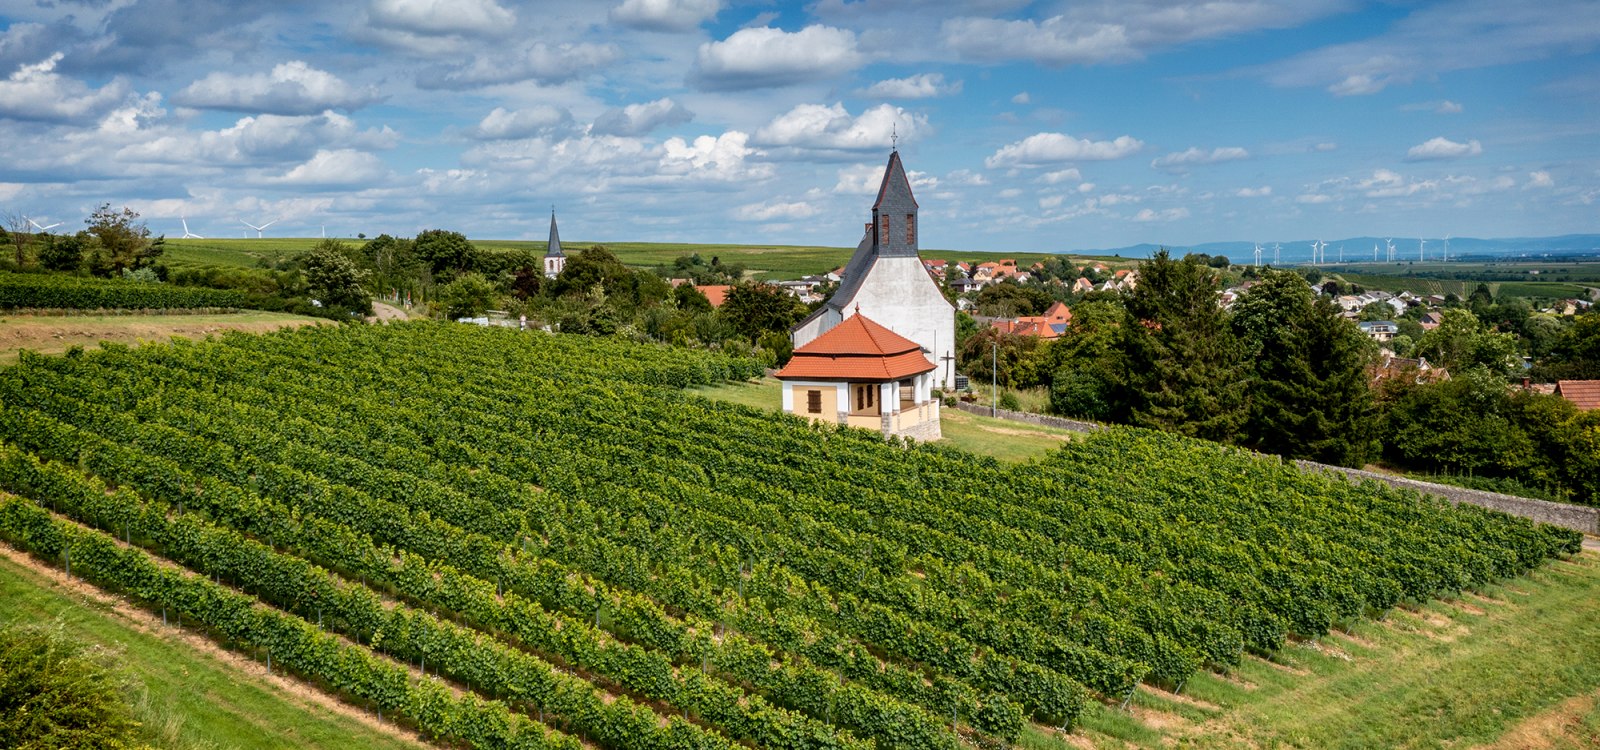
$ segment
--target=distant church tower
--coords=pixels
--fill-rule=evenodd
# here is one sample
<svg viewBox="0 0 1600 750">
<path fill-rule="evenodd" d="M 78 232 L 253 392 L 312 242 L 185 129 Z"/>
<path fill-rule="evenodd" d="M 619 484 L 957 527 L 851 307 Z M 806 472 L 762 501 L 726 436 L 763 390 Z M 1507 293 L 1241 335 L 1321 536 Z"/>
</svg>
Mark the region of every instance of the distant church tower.
<svg viewBox="0 0 1600 750">
<path fill-rule="evenodd" d="M 564 268 L 566 260 L 561 247 L 555 213 L 552 209 L 549 233 L 548 246 L 547 252 L 544 257 L 544 273 L 546 277 L 552 279 L 558 276 Z"/>
<path fill-rule="evenodd" d="M 935 365 L 934 380 L 940 387 L 954 387 L 955 310 L 925 269 L 918 255 L 918 208 L 897 150 L 891 152 L 864 237 L 844 270 L 841 285 L 828 302 L 790 331 L 796 350 L 822 335 L 857 311 L 919 345 Z"/>
</svg>

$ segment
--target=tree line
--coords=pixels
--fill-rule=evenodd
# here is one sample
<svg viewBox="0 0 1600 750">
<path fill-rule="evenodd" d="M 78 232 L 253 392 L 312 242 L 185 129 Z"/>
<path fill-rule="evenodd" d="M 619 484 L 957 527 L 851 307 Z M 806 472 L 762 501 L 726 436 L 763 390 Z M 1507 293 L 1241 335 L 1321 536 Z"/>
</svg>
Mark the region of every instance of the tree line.
<svg viewBox="0 0 1600 750">
<path fill-rule="evenodd" d="M 1162 250 L 1141 267 L 1138 286 L 1124 293 L 1092 293 L 1072 308 L 1072 323 L 1061 337 L 1047 341 L 967 324 L 961 343 L 963 372 L 978 380 L 995 379 L 1011 388 L 1047 387 L 1052 410 L 1067 416 L 1153 428 L 1290 457 L 1353 467 L 1379 461 L 1404 470 L 1449 476 L 1453 481 L 1584 503 L 1600 503 L 1600 414 L 1579 412 L 1565 399 L 1519 387 L 1528 343 L 1518 332 L 1535 324 L 1524 300 L 1476 299 L 1443 312 L 1439 326 L 1419 333 L 1411 349 L 1451 373 L 1448 381 L 1429 378 L 1414 362 L 1390 359 L 1300 273 L 1265 268 L 1229 309 L 1220 304 L 1221 272 L 1199 256 L 1174 257 Z M 1567 325 L 1556 323 L 1535 346 L 1540 355 L 1532 376 L 1600 379 L 1600 315 L 1590 313 Z"/>
</svg>

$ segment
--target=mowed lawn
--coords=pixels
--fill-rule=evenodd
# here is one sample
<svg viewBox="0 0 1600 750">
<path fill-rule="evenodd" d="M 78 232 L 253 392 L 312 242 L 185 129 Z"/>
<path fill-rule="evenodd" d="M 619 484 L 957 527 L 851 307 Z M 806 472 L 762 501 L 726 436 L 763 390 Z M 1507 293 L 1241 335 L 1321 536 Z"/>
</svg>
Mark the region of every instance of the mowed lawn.
<svg viewBox="0 0 1600 750">
<path fill-rule="evenodd" d="M 1074 433 L 1064 430 L 975 415 L 946 407 L 941 410 L 942 443 L 1005 462 L 1015 462 L 1045 455 L 1073 437 Z M 696 388 L 691 391 L 709 398 L 777 412 L 781 409 L 781 382 L 771 377 L 748 383 L 730 383 L 717 386 Z"/>
<path fill-rule="evenodd" d="M 240 672 L 236 665 L 178 638 L 184 631 L 160 626 L 160 616 L 116 608 L 99 596 L 88 596 L 6 556 L 0 556 L 0 621 L 59 625 L 71 638 L 110 649 L 137 682 L 132 699 L 138 721 L 145 725 L 146 741 L 154 746 L 184 750 L 204 748 L 304 748 L 308 749 L 373 748 L 382 750 L 420 747 L 418 743 L 372 728 L 346 714 L 304 697 L 307 687 Z"/>
<path fill-rule="evenodd" d="M 286 327 L 330 323 L 323 319 L 274 312 L 246 311 L 226 314 L 120 315 L 0 315 L 0 366 L 17 362 L 20 350 L 26 349 L 45 354 L 59 354 L 74 346 L 91 348 L 103 341 L 129 345 L 167 341 L 176 336 L 195 339 L 228 331 L 264 332 Z"/>
</svg>

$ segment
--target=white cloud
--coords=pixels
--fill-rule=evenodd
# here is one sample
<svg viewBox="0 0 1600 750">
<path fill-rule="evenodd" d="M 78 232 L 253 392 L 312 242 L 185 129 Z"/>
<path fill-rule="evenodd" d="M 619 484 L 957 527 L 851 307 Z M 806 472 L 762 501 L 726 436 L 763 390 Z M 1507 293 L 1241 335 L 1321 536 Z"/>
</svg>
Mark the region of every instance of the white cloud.
<svg viewBox="0 0 1600 750">
<path fill-rule="evenodd" d="M 1271 84 L 1282 86 L 1321 86 L 1340 96 L 1373 94 L 1388 87 L 1432 79 L 1441 73 L 1519 63 L 1565 54 L 1587 54 L 1600 40 L 1600 5 L 1588 0 L 1546 0 L 1509 6 L 1502 0 L 1460 0 L 1448 3 L 1411 5 L 1404 17 L 1387 25 L 1385 31 L 1356 41 L 1325 46 L 1257 68 Z"/>
<path fill-rule="evenodd" d="M 1355 189 L 1363 191 L 1366 197 L 1379 198 L 1407 197 L 1421 192 L 1434 190 L 1439 186 L 1435 180 L 1410 180 L 1400 174 L 1388 169 L 1381 168 L 1375 170 L 1370 178 L 1364 179 L 1355 184 Z"/>
<path fill-rule="evenodd" d="M 55 72 L 55 67 L 64 57 L 57 53 L 36 64 L 22 66 L 0 83 L 0 118 L 30 121 L 63 122 L 91 120 L 115 108 L 129 99 L 132 93 L 126 82 L 118 77 L 96 90 L 78 80 L 65 77 Z"/>
<path fill-rule="evenodd" d="M 839 194 L 862 195 L 874 195 L 881 185 L 886 167 L 882 165 L 857 164 L 837 170 L 837 181 L 832 191 Z M 941 181 L 936 177 L 923 172 L 908 169 L 907 177 L 914 191 L 937 189 Z M 960 184 L 987 184 L 987 182 L 974 183 L 969 181 Z"/>
<path fill-rule="evenodd" d="M 1193 166 L 1207 165 L 1249 158 L 1248 150 L 1240 147 L 1220 147 L 1207 151 L 1194 147 L 1190 147 L 1184 151 L 1166 154 L 1153 160 L 1150 166 L 1160 170 L 1174 172 L 1182 172 Z"/>
<path fill-rule="evenodd" d="M 1268 197 L 1272 195 L 1274 189 L 1270 186 L 1263 186 L 1259 188 L 1241 188 L 1235 191 L 1233 195 L 1243 198 L 1251 198 Z"/>
<path fill-rule="evenodd" d="M 967 186 L 985 186 L 990 184 L 988 180 L 983 174 L 966 169 L 961 169 L 950 173 L 945 178 L 945 182 L 952 185 Z"/>
<path fill-rule="evenodd" d="M 369 22 L 378 27 L 422 35 L 472 35 L 497 36 L 510 32 L 516 21 L 516 14 L 491 0 L 373 0 L 368 10 Z"/>
<path fill-rule="evenodd" d="M 1060 195 L 1051 195 L 1043 197 L 1038 200 L 1039 207 L 1043 209 L 1050 209 L 1058 207 L 1064 202 L 1066 196 Z"/>
<path fill-rule="evenodd" d="M 1124 134 L 1111 141 L 1091 141 L 1084 139 L 1076 139 L 1067 134 L 1046 132 L 1036 134 L 1001 148 L 984 161 L 989 168 L 1012 166 L 1034 167 L 1065 162 L 1121 159 L 1134 154 L 1143 147 L 1143 142 Z"/>
<path fill-rule="evenodd" d="M 764 147 L 775 147 L 811 151 L 880 151 L 891 145 L 891 134 L 897 134 L 902 144 L 915 140 L 927 123 L 926 116 L 911 113 L 901 108 L 886 104 L 865 110 L 858 116 L 852 116 L 839 102 L 831 106 L 815 104 L 800 104 L 757 130 L 752 141 Z"/>
<path fill-rule="evenodd" d="M 426 71 L 418 77 L 418 86 L 425 89 L 470 88 L 532 80 L 546 85 L 565 82 L 608 65 L 622 58 L 622 50 L 614 44 L 583 43 L 551 45 L 537 42 L 509 57 L 498 54 L 477 56 L 466 64 Z"/>
<path fill-rule="evenodd" d="M 1321 153 L 1332 152 L 1338 148 L 1337 144 L 1332 142 L 1319 142 L 1311 147 L 1312 151 Z"/>
<path fill-rule="evenodd" d="M 470 131 L 475 138 L 490 140 L 526 138 L 531 136 L 569 131 L 574 127 L 573 118 L 567 110 L 547 104 L 540 104 L 523 110 L 509 110 L 497 107 L 484 117 L 477 126 Z"/>
<path fill-rule="evenodd" d="M 940 34 L 945 44 L 965 59 L 990 61 L 1024 59 L 1047 65 L 1087 64 L 1136 60 L 1151 52 L 1166 49 L 1194 40 L 1217 38 L 1267 28 L 1289 28 L 1342 8 L 1342 0 L 1314 0 L 1288 4 L 1271 0 L 1234 0 L 1230 2 L 1176 3 L 1159 0 L 1110 1 L 1065 3 L 1066 12 L 1043 20 L 1008 20 L 990 17 L 957 17 L 944 21 Z"/>
<path fill-rule="evenodd" d="M 375 103 L 383 98 L 373 86 L 360 87 L 352 86 L 330 73 L 314 68 L 302 61 L 292 61 L 275 66 L 269 73 L 238 75 L 214 72 L 194 82 L 174 96 L 173 101 L 181 106 L 287 115 L 308 115 L 331 109 L 352 110 Z"/>
<path fill-rule="evenodd" d="M 171 129 L 147 136 L 145 140 L 118 145 L 115 159 L 121 163 L 202 165 L 210 167 L 228 165 L 255 166 L 308 160 L 320 150 L 393 148 L 400 136 L 389 128 L 362 130 L 348 117 L 332 112 L 313 116 L 264 115 L 240 118 L 233 126 L 219 130 L 195 132 Z"/>
<path fill-rule="evenodd" d="M 629 27 L 647 30 L 681 32 L 696 28 L 702 23 L 715 17 L 720 9 L 720 0 L 627 0 L 610 11 L 610 18 L 613 22 Z"/>
<path fill-rule="evenodd" d="M 1012 97 L 1010 101 L 1014 104 L 1021 105 L 1028 105 L 1031 101 L 1030 94 L 1026 91 L 1022 91 Z"/>
<path fill-rule="evenodd" d="M 763 180 L 772 177 L 773 169 L 770 164 L 747 163 L 746 157 L 760 153 L 749 147 L 747 134 L 737 131 L 729 131 L 717 137 L 700 135 L 692 143 L 677 137 L 670 138 L 663 143 L 664 154 L 659 163 L 660 174 L 671 177 L 690 177 L 712 181 Z"/>
<path fill-rule="evenodd" d="M 389 171 L 380 158 L 370 153 L 348 149 L 334 150 L 320 150 L 309 160 L 291 169 L 280 177 L 272 178 L 266 181 L 274 185 L 301 187 L 345 187 L 376 182 L 389 176 Z"/>
<path fill-rule="evenodd" d="M 865 97 L 895 99 L 919 99 L 958 94 L 962 91 L 963 85 L 960 80 L 947 84 L 942 73 L 925 73 L 905 78 L 882 80 L 858 93 Z"/>
<path fill-rule="evenodd" d="M 685 123 L 693 120 L 694 114 L 671 98 L 663 98 L 648 103 L 628 105 L 621 109 L 610 109 L 595 120 L 592 130 L 598 134 L 625 135 L 635 136 L 647 134 L 659 127 Z"/>
<path fill-rule="evenodd" d="M 812 204 L 803 202 L 771 203 L 756 203 L 744 205 L 737 208 L 734 213 L 735 217 L 741 220 L 763 222 L 778 219 L 799 219 L 811 217 L 819 213 L 819 209 Z"/>
<path fill-rule="evenodd" d="M 863 64 L 867 58 L 857 50 L 855 33 L 847 30 L 813 24 L 793 33 L 767 27 L 741 29 L 726 39 L 700 45 L 690 79 L 701 88 L 712 90 L 737 90 L 783 86 L 818 80 L 853 69 Z"/>
<path fill-rule="evenodd" d="M 1471 156 L 1476 156 L 1482 154 L 1482 147 L 1479 141 L 1473 140 L 1463 143 L 1454 142 L 1442 137 L 1435 137 L 1408 150 L 1406 160 L 1411 161 L 1438 160 L 1453 159 Z"/>
<path fill-rule="evenodd" d="M 1553 187 L 1555 183 L 1551 175 L 1548 171 L 1540 170 L 1530 172 L 1528 181 L 1524 184 L 1524 189 L 1547 188 Z"/>
<path fill-rule="evenodd" d="M 1082 180 L 1082 176 L 1080 170 L 1076 168 L 1068 168 L 1068 169 L 1053 171 L 1045 174 L 1040 177 L 1040 181 L 1049 184 L 1056 184 L 1067 181 L 1078 182 Z"/>
<path fill-rule="evenodd" d="M 1142 209 L 1134 215 L 1133 220 L 1140 222 L 1174 221 L 1186 218 L 1190 215 L 1189 209 L 1182 207 L 1157 210 L 1148 208 Z"/>
<path fill-rule="evenodd" d="M 1311 205 L 1331 203 L 1333 199 L 1331 195 L 1311 193 L 1297 196 L 1296 202 L 1302 204 L 1309 204 Z"/>
</svg>

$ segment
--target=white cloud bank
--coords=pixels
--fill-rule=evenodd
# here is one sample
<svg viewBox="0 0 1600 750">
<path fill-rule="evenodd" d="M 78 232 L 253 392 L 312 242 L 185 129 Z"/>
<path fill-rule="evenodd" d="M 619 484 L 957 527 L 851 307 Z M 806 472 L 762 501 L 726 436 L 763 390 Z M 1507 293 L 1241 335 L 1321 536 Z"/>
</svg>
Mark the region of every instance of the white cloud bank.
<svg viewBox="0 0 1600 750">
<path fill-rule="evenodd" d="M 1036 134 L 1001 148 L 984 161 L 988 168 L 1011 167 L 1033 167 L 1078 161 L 1100 161 L 1124 158 L 1138 152 L 1145 145 L 1140 140 L 1124 135 L 1111 140 L 1095 141 L 1080 139 L 1061 133 L 1046 132 Z"/>
<path fill-rule="evenodd" d="M 284 115 L 310 115 L 330 109 L 352 111 L 384 99 L 373 86 L 358 87 L 350 85 L 333 74 L 314 68 L 302 61 L 292 61 L 276 65 L 270 72 L 240 75 L 214 72 L 192 83 L 173 97 L 175 103 L 189 107 Z"/>
</svg>

